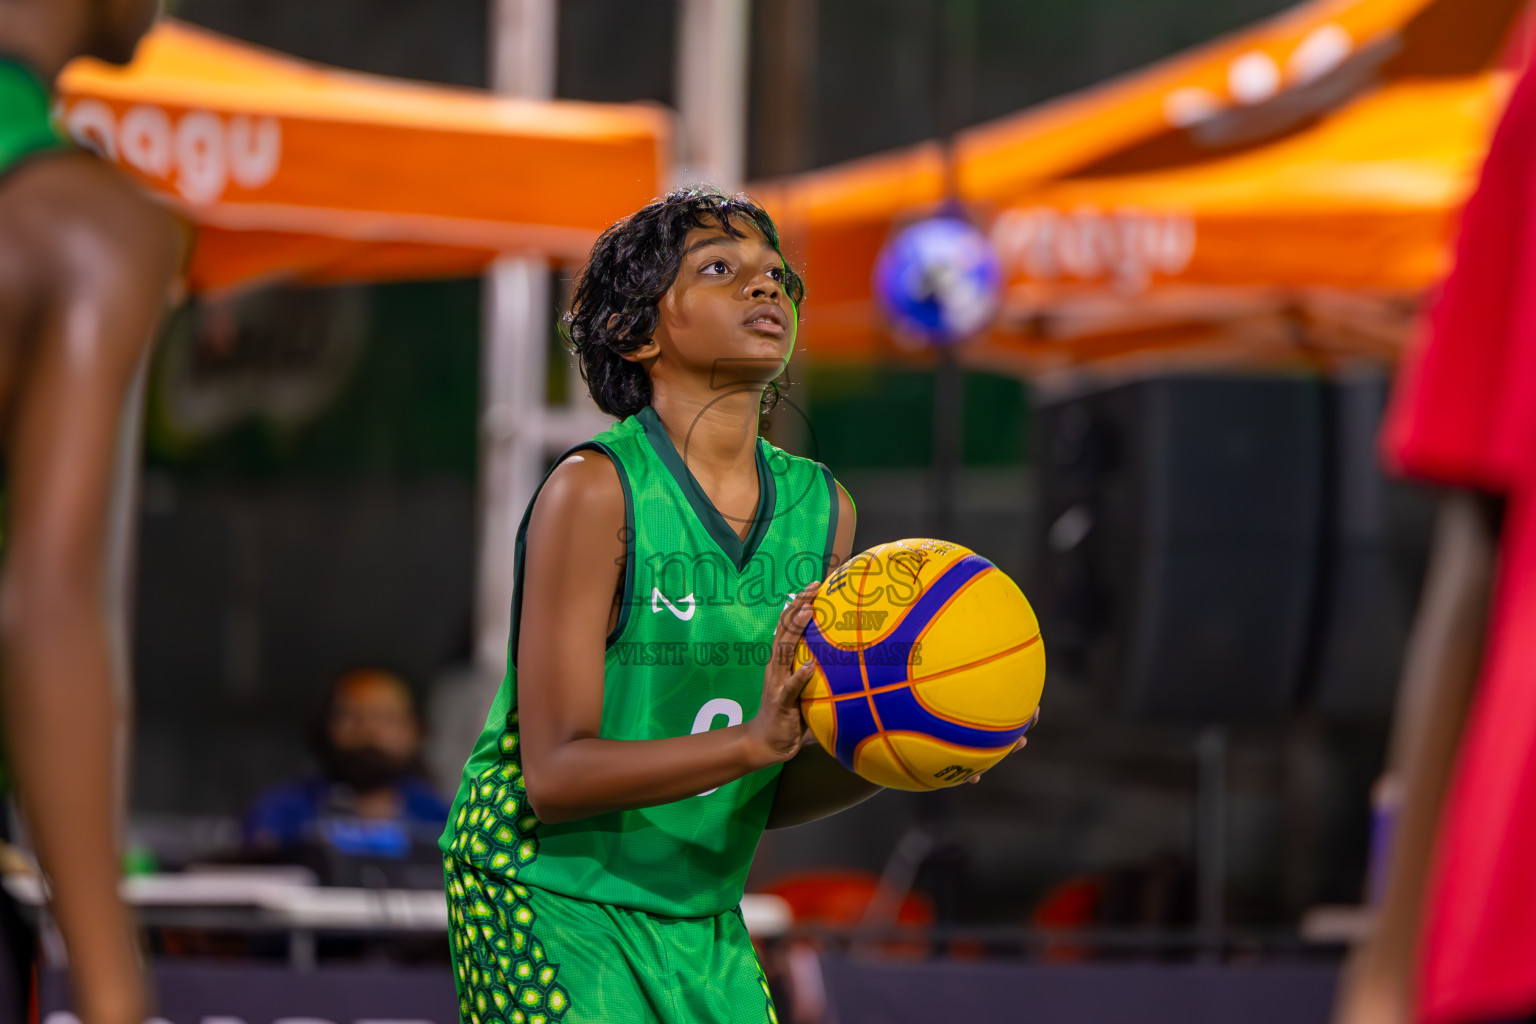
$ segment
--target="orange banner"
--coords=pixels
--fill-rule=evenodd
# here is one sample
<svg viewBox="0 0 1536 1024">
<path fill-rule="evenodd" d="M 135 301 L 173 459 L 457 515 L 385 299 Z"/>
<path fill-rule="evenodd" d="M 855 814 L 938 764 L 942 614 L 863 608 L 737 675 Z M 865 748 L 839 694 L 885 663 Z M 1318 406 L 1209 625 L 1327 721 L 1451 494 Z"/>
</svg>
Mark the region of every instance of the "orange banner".
<svg viewBox="0 0 1536 1024">
<path fill-rule="evenodd" d="M 269 53 L 169 20 L 154 28 L 131 65 L 120 70 L 87 59 L 72 63 L 60 80 L 59 116 L 72 135 L 124 168 L 204 229 L 191 269 L 195 288 L 224 289 L 270 279 L 317 281 L 475 272 L 501 252 L 532 252 L 579 261 L 600 229 L 651 199 L 666 181 L 669 115 L 652 107 L 528 101 L 328 69 Z"/>
</svg>

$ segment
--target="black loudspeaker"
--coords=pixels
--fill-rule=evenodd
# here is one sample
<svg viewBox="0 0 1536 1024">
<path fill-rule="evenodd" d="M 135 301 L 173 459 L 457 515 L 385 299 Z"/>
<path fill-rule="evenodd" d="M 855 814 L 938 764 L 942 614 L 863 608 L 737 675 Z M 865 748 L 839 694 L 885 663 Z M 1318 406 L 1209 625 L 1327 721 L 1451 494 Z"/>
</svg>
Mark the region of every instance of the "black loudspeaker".
<svg viewBox="0 0 1536 1024">
<path fill-rule="evenodd" d="M 1321 575 L 1312 660 L 1306 679 L 1307 698 L 1316 710 L 1333 719 L 1385 721 L 1390 716 L 1424 573 L 1435 514 L 1429 492 L 1389 478 L 1380 467 L 1378 436 L 1390 392 L 1387 371 L 1363 369 L 1329 382 L 1327 415 L 1331 443 L 1327 452 L 1327 520 L 1320 560 Z"/>
<path fill-rule="evenodd" d="M 1190 373 L 1037 394 L 1034 443 L 1041 527 L 1030 589 L 1053 660 L 1112 693 L 1120 711 L 1137 716 L 1205 722 L 1275 717 L 1293 709 L 1308 662 L 1308 640 L 1313 628 L 1324 493 L 1325 396 L 1322 381 L 1309 375 L 1195 375 Z"/>
</svg>

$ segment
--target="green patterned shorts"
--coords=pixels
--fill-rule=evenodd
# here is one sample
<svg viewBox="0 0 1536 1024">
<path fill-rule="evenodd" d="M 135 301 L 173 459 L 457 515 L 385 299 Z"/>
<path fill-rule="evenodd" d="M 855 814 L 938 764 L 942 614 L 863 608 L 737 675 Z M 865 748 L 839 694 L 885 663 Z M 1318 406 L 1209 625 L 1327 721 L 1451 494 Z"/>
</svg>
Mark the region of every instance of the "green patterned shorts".
<svg viewBox="0 0 1536 1024">
<path fill-rule="evenodd" d="M 768 987 L 739 911 L 733 910 L 708 918 L 670 918 L 561 896 L 503 879 L 450 856 L 445 861 L 452 949 L 462 1024 L 778 1024 Z"/>
</svg>

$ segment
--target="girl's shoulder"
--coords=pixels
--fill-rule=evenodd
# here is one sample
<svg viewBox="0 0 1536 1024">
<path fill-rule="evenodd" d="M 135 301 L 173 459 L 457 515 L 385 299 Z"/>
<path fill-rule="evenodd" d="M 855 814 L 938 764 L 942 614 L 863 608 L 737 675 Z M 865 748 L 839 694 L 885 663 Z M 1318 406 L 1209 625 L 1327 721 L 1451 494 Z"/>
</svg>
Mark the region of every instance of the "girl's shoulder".
<svg viewBox="0 0 1536 1024">
<path fill-rule="evenodd" d="M 605 449 L 584 448 L 566 454 L 554 467 L 538 491 L 531 514 L 530 529 L 537 530 L 540 524 L 597 524 L 605 528 L 610 521 L 623 525 L 625 517 L 625 491 L 619 475 L 621 471 Z"/>
<path fill-rule="evenodd" d="M 759 443 L 771 466 L 777 468 L 792 467 L 797 471 L 831 476 L 831 470 L 816 458 L 796 455 L 775 445 L 766 438 L 759 436 Z"/>
</svg>

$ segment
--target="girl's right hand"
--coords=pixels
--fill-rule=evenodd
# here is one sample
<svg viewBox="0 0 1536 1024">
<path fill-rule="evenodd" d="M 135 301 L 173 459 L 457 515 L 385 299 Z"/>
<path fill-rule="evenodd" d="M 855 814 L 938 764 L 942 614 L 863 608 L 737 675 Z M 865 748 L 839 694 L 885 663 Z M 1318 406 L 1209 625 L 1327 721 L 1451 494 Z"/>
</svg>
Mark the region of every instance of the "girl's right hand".
<svg viewBox="0 0 1536 1024">
<path fill-rule="evenodd" d="M 802 590 L 781 614 L 765 673 L 762 699 L 757 715 L 746 725 L 754 747 L 754 761 L 765 766 L 790 760 L 800 750 L 806 728 L 800 712 L 800 694 L 814 672 L 814 663 L 809 661 L 798 669 L 794 669 L 794 653 L 814 610 L 813 603 L 822 581 L 815 581 Z"/>
</svg>

